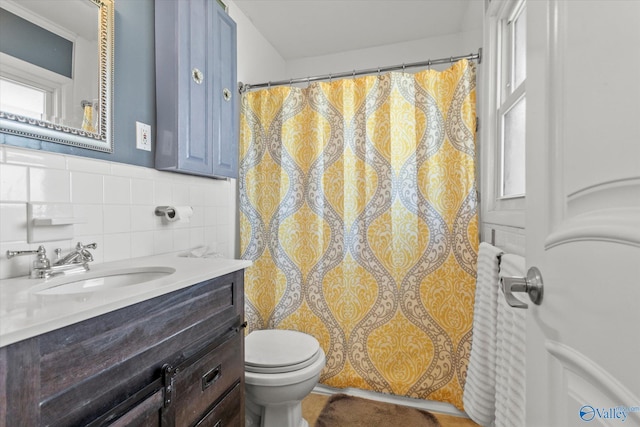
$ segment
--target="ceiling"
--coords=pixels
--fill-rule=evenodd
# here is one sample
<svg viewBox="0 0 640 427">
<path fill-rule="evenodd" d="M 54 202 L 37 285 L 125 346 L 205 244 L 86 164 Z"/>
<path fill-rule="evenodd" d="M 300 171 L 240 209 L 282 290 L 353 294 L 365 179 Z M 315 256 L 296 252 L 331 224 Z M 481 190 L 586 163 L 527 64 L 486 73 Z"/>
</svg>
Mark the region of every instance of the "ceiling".
<svg viewBox="0 0 640 427">
<path fill-rule="evenodd" d="M 21 0 L 15 3 L 22 9 L 27 9 L 45 22 L 49 22 L 57 25 L 68 31 L 91 41 L 97 40 L 99 33 L 98 29 L 99 23 L 99 8 L 94 4 L 85 0 L 58 0 L 54 1 L 34 0 Z M 26 16 L 25 19 L 33 20 L 33 17 Z M 34 21 L 37 24 L 41 26 L 42 22 Z"/>
<path fill-rule="evenodd" d="M 234 2 L 281 55 L 286 60 L 318 56 L 396 43 L 457 33 L 462 31 L 467 11 L 473 2 L 482 4 L 482 0 L 234 0 Z"/>
</svg>

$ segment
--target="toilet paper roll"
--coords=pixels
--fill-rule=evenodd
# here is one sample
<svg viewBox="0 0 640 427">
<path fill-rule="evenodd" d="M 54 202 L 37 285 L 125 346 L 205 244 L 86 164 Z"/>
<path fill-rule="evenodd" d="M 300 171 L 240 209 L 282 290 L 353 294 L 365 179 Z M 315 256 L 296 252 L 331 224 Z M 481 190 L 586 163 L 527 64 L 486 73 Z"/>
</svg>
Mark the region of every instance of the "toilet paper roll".
<svg viewBox="0 0 640 427">
<path fill-rule="evenodd" d="M 165 217 L 168 222 L 174 222 L 180 220 L 185 222 L 189 222 L 189 218 L 193 215 L 193 209 L 189 206 L 176 206 L 174 207 L 169 207 L 165 213 Z"/>
</svg>

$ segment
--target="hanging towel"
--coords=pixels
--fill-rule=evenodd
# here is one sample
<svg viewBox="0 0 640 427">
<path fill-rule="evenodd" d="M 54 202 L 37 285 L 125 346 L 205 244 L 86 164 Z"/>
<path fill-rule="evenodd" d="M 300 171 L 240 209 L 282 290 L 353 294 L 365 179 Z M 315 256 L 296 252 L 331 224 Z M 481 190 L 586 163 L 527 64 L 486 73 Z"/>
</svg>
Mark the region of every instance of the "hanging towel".
<svg viewBox="0 0 640 427">
<path fill-rule="evenodd" d="M 495 419 L 496 365 L 496 337 L 500 258 L 502 251 L 498 248 L 482 241 L 479 247 L 478 260 L 478 267 L 474 307 L 473 324 L 473 334 L 471 351 L 463 397 L 464 410 L 472 420 L 483 426 L 490 426 Z"/>
<path fill-rule="evenodd" d="M 525 427 L 525 401 L 526 335 L 526 314 L 527 310 L 510 307 L 506 302 L 501 288 L 498 293 L 496 362 L 495 427 Z M 504 254 L 501 259 L 499 276 L 526 276 L 525 259 L 521 256 L 510 254 Z M 526 294 L 516 294 L 525 302 L 530 305 L 532 304 Z"/>
</svg>

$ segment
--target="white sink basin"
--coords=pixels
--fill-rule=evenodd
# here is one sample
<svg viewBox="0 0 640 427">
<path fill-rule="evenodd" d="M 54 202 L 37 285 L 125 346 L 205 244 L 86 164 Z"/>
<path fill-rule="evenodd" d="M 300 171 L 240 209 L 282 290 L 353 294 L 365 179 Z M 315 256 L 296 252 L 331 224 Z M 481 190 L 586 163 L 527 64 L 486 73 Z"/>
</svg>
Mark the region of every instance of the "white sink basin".
<svg viewBox="0 0 640 427">
<path fill-rule="evenodd" d="M 165 277 L 172 274 L 176 271 L 174 268 L 158 266 L 151 267 L 137 267 L 117 269 L 109 271 L 90 271 L 74 275 L 57 277 L 47 281 L 31 289 L 31 292 L 40 295 L 62 295 L 87 293 L 126 287 L 136 285 L 153 280 Z"/>
</svg>

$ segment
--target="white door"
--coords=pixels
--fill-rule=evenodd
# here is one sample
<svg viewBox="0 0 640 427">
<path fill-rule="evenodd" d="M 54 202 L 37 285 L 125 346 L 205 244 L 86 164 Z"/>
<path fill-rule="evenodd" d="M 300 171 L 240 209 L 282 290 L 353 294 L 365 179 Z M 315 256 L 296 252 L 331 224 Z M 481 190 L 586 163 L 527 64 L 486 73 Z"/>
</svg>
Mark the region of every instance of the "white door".
<svg viewBox="0 0 640 427">
<path fill-rule="evenodd" d="M 526 254 L 527 266 L 540 268 L 545 287 L 542 305 L 529 304 L 527 319 L 527 426 L 640 426 L 640 0 L 528 0 L 527 5 L 527 159 Z"/>
</svg>

